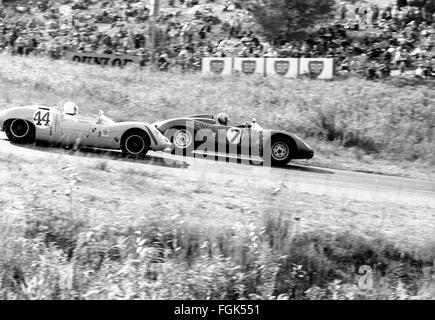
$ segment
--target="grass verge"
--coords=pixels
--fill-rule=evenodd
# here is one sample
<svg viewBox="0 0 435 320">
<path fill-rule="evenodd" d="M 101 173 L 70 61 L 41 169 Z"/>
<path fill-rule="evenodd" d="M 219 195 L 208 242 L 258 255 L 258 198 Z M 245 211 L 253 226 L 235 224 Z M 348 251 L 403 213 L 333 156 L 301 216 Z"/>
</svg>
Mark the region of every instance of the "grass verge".
<svg viewBox="0 0 435 320">
<path fill-rule="evenodd" d="M 14 157 L 0 153 L 0 160 L 5 168 L 1 170 L 0 261 L 0 298 L 7 299 L 416 299 L 435 299 L 433 225 L 433 211 L 424 207 L 405 207 L 401 205 L 347 201 L 297 192 L 248 177 L 240 182 L 223 173 L 217 180 L 205 173 L 201 176 L 177 173 L 179 169 L 169 169 L 91 158 L 73 161 L 68 157 L 54 155 L 45 160 Z M 369 265 L 373 271 L 373 290 L 360 287 L 360 266 Z"/>
</svg>

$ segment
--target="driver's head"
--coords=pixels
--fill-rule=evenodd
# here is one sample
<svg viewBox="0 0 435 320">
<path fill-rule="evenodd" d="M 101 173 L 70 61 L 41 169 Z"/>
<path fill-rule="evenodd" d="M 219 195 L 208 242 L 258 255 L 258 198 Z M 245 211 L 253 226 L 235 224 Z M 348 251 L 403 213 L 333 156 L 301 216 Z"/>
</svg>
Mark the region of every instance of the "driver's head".
<svg viewBox="0 0 435 320">
<path fill-rule="evenodd" d="M 222 125 L 223 125 L 227 126 L 231 121 L 229 117 L 226 113 L 219 113 L 218 116 L 218 122 Z"/>
<path fill-rule="evenodd" d="M 73 116 L 78 114 L 78 106 L 73 102 L 70 101 L 63 104 L 63 112 L 68 115 L 72 115 Z"/>
</svg>

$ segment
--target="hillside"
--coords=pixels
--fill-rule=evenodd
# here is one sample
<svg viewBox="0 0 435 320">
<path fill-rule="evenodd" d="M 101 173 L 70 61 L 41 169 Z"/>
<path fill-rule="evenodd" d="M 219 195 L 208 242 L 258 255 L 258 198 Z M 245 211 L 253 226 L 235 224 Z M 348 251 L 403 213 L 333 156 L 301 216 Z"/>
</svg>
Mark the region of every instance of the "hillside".
<svg viewBox="0 0 435 320">
<path fill-rule="evenodd" d="M 160 18 L 167 16 L 175 16 L 183 23 L 195 20 L 195 14 L 199 11 L 211 13 L 219 22 L 220 25 L 234 17 L 240 17 L 243 21 L 244 27 L 254 30 L 261 33 L 261 29 L 255 23 L 252 17 L 243 7 L 243 1 L 236 1 L 237 5 L 229 11 L 223 9 L 227 7 L 227 0 L 216 0 L 212 1 L 206 0 L 198 0 L 199 5 L 190 6 L 182 5 L 178 0 L 174 1 L 175 5 L 170 7 L 168 0 L 160 0 Z M 52 8 L 59 11 L 61 15 L 67 15 L 74 14 L 83 18 L 83 21 L 95 21 L 95 17 L 99 16 L 104 10 L 110 14 L 118 10 L 120 14 L 129 4 L 132 8 L 141 7 L 150 8 L 149 1 L 142 1 L 138 0 L 130 1 L 119 0 L 109 1 L 100 1 L 90 0 L 87 5 L 79 6 L 74 10 L 74 3 L 83 4 L 87 2 L 80 0 L 75 2 L 68 0 L 53 0 L 48 8 Z M 8 16 L 12 18 L 25 19 L 32 16 L 45 22 L 51 21 L 50 15 L 39 11 L 33 2 L 23 1 L 18 0 L 5 3 L 8 12 Z M 127 23 L 130 27 L 142 29 L 148 25 L 148 21 L 144 22 L 135 22 L 131 19 Z M 359 2 L 368 4 L 372 3 L 382 6 L 392 2 L 385 0 L 371 0 Z M 106 26 L 103 22 L 99 27 L 102 31 L 106 29 Z M 354 6 L 348 2 L 348 10 L 352 10 Z M 24 14 L 24 8 L 30 9 Z M 337 0 L 337 5 L 343 2 Z M 20 11 L 14 10 L 21 7 Z"/>
</svg>

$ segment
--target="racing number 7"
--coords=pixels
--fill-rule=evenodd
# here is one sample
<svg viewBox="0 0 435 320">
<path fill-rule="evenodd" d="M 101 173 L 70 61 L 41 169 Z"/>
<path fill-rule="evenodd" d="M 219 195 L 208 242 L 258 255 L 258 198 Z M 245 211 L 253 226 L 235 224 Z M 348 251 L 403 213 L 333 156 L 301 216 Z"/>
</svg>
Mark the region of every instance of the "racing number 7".
<svg viewBox="0 0 435 320">
<path fill-rule="evenodd" d="M 227 134 L 227 138 L 230 144 L 236 144 L 240 143 L 241 134 L 241 130 L 237 128 L 230 128 Z"/>
</svg>

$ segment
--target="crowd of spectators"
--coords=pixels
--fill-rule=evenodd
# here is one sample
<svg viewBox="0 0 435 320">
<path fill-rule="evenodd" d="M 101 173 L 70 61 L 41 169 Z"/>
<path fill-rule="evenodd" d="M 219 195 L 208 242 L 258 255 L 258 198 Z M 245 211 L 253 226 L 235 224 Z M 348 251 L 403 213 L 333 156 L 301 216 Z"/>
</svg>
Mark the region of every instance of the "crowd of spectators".
<svg viewBox="0 0 435 320">
<path fill-rule="evenodd" d="M 221 20 L 214 10 L 218 0 L 168 0 L 168 10 L 163 10 L 156 21 L 157 38 L 156 55 L 159 66 L 163 71 L 175 65 L 197 69 L 201 68 L 201 59 L 208 56 L 223 57 L 229 56 L 278 58 L 295 57 L 316 57 L 335 58 L 338 73 L 344 74 L 358 72 L 370 78 L 385 77 L 395 74 L 407 74 L 410 69 L 415 77 L 435 77 L 435 0 L 397 0 L 395 4 L 380 7 L 359 1 L 353 4 L 344 1 L 338 8 L 335 22 L 307 29 L 303 37 L 296 40 L 268 39 L 253 31 L 252 17 L 245 11 L 241 10 L 233 0 L 218 1 L 226 19 Z M 59 1 L 41 0 L 29 1 L 7 8 L 0 8 L 0 50 L 13 54 L 46 54 L 54 58 L 59 58 L 68 51 L 99 53 L 140 55 L 143 63 L 150 61 L 150 9 L 147 2 L 139 0 L 65 0 L 59 6 Z M 182 14 L 189 9 L 191 13 L 189 20 Z"/>
<path fill-rule="evenodd" d="M 84 52 L 141 54 L 145 46 L 145 28 L 138 28 L 134 29 L 129 27 L 129 22 L 144 21 L 148 20 L 149 8 L 138 5 L 139 1 L 101 1 L 91 0 L 65 1 L 66 5 L 56 6 L 46 0 L 35 2 L 30 1 L 22 5 L 18 5 L 12 8 L 0 9 L 0 51 L 5 51 L 12 54 L 46 54 L 56 58 L 68 51 Z M 99 10 L 92 14 L 86 14 L 87 10 L 91 5 L 98 6 Z"/>
<path fill-rule="evenodd" d="M 338 11 L 339 16 L 336 24 L 325 33 L 334 35 L 330 42 L 330 55 L 335 57 L 338 65 L 338 70 L 345 73 L 354 70 L 365 73 L 368 78 L 376 78 L 389 76 L 393 71 L 396 75 L 405 74 L 421 78 L 435 78 L 435 0 L 399 0 L 393 5 L 388 5 L 381 8 L 375 5 L 367 5 L 359 2 L 351 11 L 343 2 Z M 334 30 L 342 30 L 337 34 Z"/>
<path fill-rule="evenodd" d="M 371 79 L 403 74 L 424 78 L 435 78 L 435 1 L 419 2 L 398 0 L 396 5 L 388 5 L 382 8 L 362 2 L 351 5 L 345 2 L 340 5 L 336 21 L 331 23 L 308 29 L 303 39 L 291 41 L 282 40 L 278 39 L 272 42 L 257 36 L 251 31 L 241 30 L 240 24 L 234 24 L 229 39 L 223 39 L 217 46 L 210 48 L 210 54 L 216 56 L 262 57 L 291 58 L 335 58 L 338 73 L 347 74 L 354 72 L 362 74 Z"/>
<path fill-rule="evenodd" d="M 46 54 L 54 58 L 58 58 L 69 51 L 78 52 L 87 52 L 107 54 L 122 54 L 139 55 L 149 60 L 151 35 L 150 28 L 150 10 L 148 2 L 139 0 L 107 0 L 103 1 L 87 0 L 64 1 L 59 6 L 59 2 L 45 0 L 41 1 L 29 1 L 9 7 L 0 8 L 0 51 L 7 52 L 11 54 Z M 163 47 L 183 53 L 186 48 L 190 54 L 193 45 L 210 34 L 212 26 L 221 23 L 211 9 L 204 6 L 193 12 L 193 19 L 184 23 L 179 16 L 181 10 L 169 12 L 162 11 L 157 20 L 157 47 L 161 53 Z M 196 7 L 200 1 L 179 0 L 177 4 L 173 1 L 169 1 L 170 6 L 176 9 Z M 204 4 L 214 2 L 214 0 L 202 0 Z M 228 1 L 224 9 L 228 11 L 228 4 L 232 1 Z"/>
</svg>

